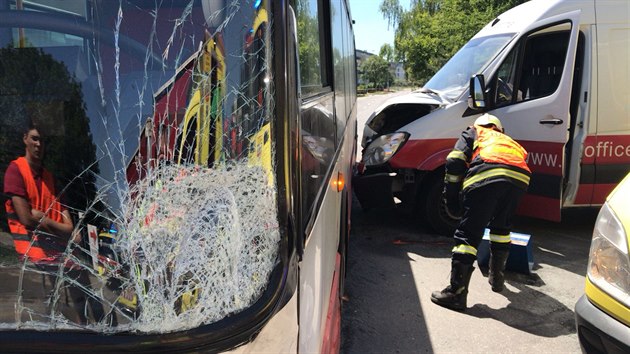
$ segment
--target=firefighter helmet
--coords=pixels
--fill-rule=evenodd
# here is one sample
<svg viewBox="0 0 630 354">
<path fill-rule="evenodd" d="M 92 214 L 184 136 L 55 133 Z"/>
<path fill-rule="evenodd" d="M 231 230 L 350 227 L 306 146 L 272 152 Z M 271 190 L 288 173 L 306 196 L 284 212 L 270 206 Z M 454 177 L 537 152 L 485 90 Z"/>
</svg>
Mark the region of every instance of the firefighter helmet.
<svg viewBox="0 0 630 354">
<path fill-rule="evenodd" d="M 501 122 L 496 116 L 486 113 L 479 117 L 475 120 L 474 125 L 482 126 L 486 126 L 494 125 L 498 130 L 502 132 L 504 131 Z"/>
</svg>

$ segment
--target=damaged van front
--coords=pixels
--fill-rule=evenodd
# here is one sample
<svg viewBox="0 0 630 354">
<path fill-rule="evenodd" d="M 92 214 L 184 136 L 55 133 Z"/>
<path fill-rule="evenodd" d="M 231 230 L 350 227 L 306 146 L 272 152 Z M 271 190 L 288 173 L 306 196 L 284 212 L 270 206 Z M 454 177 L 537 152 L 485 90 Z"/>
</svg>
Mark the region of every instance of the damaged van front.
<svg viewBox="0 0 630 354">
<path fill-rule="evenodd" d="M 404 146 L 411 136 L 403 127 L 445 105 L 447 101 L 443 100 L 439 95 L 426 90 L 419 90 L 407 95 L 396 97 L 387 101 L 373 112 L 366 122 L 361 143 L 362 149 L 362 159 L 357 168 L 359 175 L 355 176 L 355 192 L 363 208 L 394 206 L 394 198 L 404 198 L 404 179 L 400 179 L 406 173 L 396 168 L 394 157 Z"/>
<path fill-rule="evenodd" d="M 476 73 L 491 70 L 495 59 L 515 36 L 514 32 L 499 33 L 495 30 L 490 33 L 476 36 L 460 50 L 419 90 L 390 99 L 371 114 L 364 129 L 362 141 L 363 153 L 354 182 L 355 192 L 362 207 L 368 209 L 394 206 L 398 202 L 408 206 L 414 206 L 429 218 L 443 223 L 434 227 L 443 230 L 454 223 L 440 205 L 440 198 L 443 175 L 441 168 L 445 158 L 463 127 L 462 115 L 475 115 L 467 106 L 468 85 L 470 77 Z"/>
</svg>

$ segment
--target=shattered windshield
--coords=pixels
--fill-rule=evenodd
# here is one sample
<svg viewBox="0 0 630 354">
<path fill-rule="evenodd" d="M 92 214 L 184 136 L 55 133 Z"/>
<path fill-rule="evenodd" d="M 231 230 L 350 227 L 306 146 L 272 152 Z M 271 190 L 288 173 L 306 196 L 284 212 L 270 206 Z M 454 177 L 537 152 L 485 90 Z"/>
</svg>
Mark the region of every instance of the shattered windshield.
<svg viewBox="0 0 630 354">
<path fill-rule="evenodd" d="M 425 87 L 444 94 L 451 100 L 457 99 L 468 87 L 471 76 L 480 73 L 490 62 L 506 45 L 515 35 L 510 33 L 472 39 L 453 56 L 426 84 Z"/>
<path fill-rule="evenodd" d="M 180 331 L 219 321 L 243 311 L 259 300 L 278 261 L 280 235 L 277 218 L 271 126 L 273 114 L 270 31 L 271 21 L 266 0 L 135 0 L 109 1 L 9 0 L 0 2 L 0 181 L 3 188 L 0 221 L 0 328 L 5 331 L 20 329 L 152 333 Z"/>
</svg>

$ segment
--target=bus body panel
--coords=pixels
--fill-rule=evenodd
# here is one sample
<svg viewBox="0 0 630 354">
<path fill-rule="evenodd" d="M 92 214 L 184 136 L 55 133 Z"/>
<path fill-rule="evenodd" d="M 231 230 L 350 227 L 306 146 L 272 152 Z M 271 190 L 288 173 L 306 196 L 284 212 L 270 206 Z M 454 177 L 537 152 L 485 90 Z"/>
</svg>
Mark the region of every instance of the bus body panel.
<svg viewBox="0 0 630 354">
<path fill-rule="evenodd" d="M 338 244 L 338 238 L 330 237 L 329 230 L 335 227 L 339 229 L 339 221 L 340 193 L 332 186 L 328 186 L 322 205 L 322 211 L 318 216 L 306 244 L 302 261 L 300 267 L 300 311 L 303 315 L 300 320 L 301 333 L 299 351 L 308 353 L 320 352 L 321 341 L 325 327 L 333 276 Z M 335 168 L 336 173 L 339 168 Z"/>
<path fill-rule="evenodd" d="M 279 311 L 275 314 L 272 318 L 258 334 L 255 340 L 232 350 L 225 352 L 234 354 L 257 353 L 296 353 L 298 345 L 298 337 L 299 331 L 298 318 L 297 293 L 295 292 L 290 301 Z"/>
</svg>

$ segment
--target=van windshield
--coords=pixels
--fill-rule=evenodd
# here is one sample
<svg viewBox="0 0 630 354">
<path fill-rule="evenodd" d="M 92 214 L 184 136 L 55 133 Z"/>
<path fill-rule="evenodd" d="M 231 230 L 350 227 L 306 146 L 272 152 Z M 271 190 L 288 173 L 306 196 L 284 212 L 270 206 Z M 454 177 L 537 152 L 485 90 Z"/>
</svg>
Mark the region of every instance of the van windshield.
<svg viewBox="0 0 630 354">
<path fill-rule="evenodd" d="M 453 56 L 425 85 L 426 88 L 444 93 L 449 99 L 455 99 L 459 97 L 468 86 L 469 80 L 471 76 L 480 72 L 506 45 L 514 36 L 515 33 L 506 33 L 496 35 L 472 39 Z"/>
</svg>

